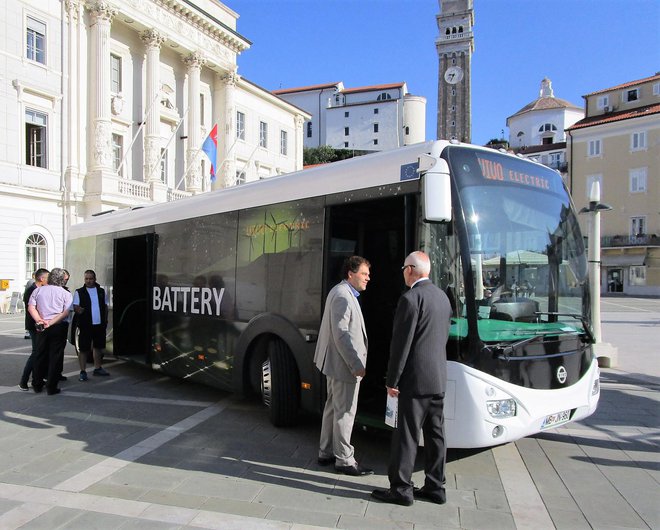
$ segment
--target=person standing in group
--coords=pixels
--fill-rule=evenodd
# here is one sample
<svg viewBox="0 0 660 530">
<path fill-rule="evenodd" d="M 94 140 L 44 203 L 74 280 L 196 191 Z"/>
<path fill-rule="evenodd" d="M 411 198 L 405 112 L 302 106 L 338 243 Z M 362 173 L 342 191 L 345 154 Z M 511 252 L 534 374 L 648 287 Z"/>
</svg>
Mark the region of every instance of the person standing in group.
<svg viewBox="0 0 660 530">
<path fill-rule="evenodd" d="M 318 460 L 319 465 L 325 466 L 334 464 L 336 471 L 353 476 L 371 475 L 374 471 L 358 464 L 354 457 L 354 448 L 350 442 L 357 406 L 360 383 L 366 372 L 367 350 L 367 338 L 366 329 L 358 298 L 361 292 L 365 290 L 370 279 L 370 264 L 366 259 L 359 256 L 353 256 L 345 260 L 342 270 L 343 280 L 331 289 L 327 297 L 321 324 L 314 359 L 315 365 L 327 378 L 327 399 L 323 413 Z"/>
<path fill-rule="evenodd" d="M 96 281 L 96 273 L 92 270 L 85 270 L 84 275 L 84 285 L 75 291 L 73 302 L 73 309 L 74 313 L 70 333 L 71 341 L 77 348 L 80 370 L 79 381 L 88 381 L 86 368 L 88 357 L 92 356 L 94 368 L 93 376 L 109 376 L 110 374 L 102 367 L 103 351 L 106 345 L 106 334 L 108 309 L 105 291 Z"/>
<path fill-rule="evenodd" d="M 32 294 L 37 288 L 47 284 L 49 272 L 46 268 L 38 268 L 33 275 L 34 281 L 27 286 L 23 295 L 23 301 L 26 309 L 25 318 L 25 328 L 31 340 L 31 353 L 26 362 L 19 384 L 19 388 L 24 391 L 29 391 L 28 383 L 30 376 L 33 373 L 34 361 L 37 355 L 37 333 L 35 327 L 35 321 L 28 310 L 29 300 Z"/>
<path fill-rule="evenodd" d="M 448 296 L 429 280 L 431 265 L 427 254 L 418 250 L 407 257 L 402 268 L 405 284 L 410 288 L 399 300 L 394 318 L 386 383 L 388 395 L 398 398 L 398 423 L 393 433 L 388 474 L 390 485 L 389 490 L 377 489 L 372 492 L 372 497 L 383 502 L 411 506 L 415 497 L 439 504 L 446 503 L 445 480 L 446 453 L 444 427 L 443 404 L 447 377 L 446 348 L 452 312 Z M 424 437 L 425 480 L 423 488 L 414 488 L 412 481 L 415 460 L 420 439 L 420 429 Z"/>
<path fill-rule="evenodd" d="M 65 271 L 60 268 L 53 268 L 48 277 L 48 283 L 34 290 L 30 297 L 28 304 L 28 310 L 34 320 L 37 333 L 37 355 L 34 362 L 32 385 L 35 392 L 40 393 L 43 389 L 44 381 L 47 377 L 47 395 L 59 394 L 60 390 L 58 386 L 61 373 L 62 359 L 66 342 L 67 326 L 66 319 L 68 315 L 72 301 L 72 294 L 62 287 L 65 283 Z"/>
</svg>

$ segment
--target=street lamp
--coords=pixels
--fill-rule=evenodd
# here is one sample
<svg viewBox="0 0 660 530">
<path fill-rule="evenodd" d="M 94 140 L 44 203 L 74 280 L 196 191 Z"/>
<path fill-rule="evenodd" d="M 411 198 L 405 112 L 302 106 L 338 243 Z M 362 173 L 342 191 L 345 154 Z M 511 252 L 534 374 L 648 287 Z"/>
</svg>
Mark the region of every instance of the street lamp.
<svg viewBox="0 0 660 530">
<path fill-rule="evenodd" d="M 588 255 L 590 291 L 592 296 L 591 313 L 592 330 L 594 338 L 593 348 L 601 366 L 609 367 L 616 364 L 617 349 L 612 346 L 602 342 L 600 306 L 601 280 L 601 263 L 600 226 L 600 212 L 612 210 L 612 206 L 600 202 L 601 196 L 600 184 L 599 180 L 593 180 L 589 196 L 589 206 L 581 209 L 578 213 L 583 214 L 588 213 L 592 214 L 591 224 L 588 239 Z"/>
</svg>

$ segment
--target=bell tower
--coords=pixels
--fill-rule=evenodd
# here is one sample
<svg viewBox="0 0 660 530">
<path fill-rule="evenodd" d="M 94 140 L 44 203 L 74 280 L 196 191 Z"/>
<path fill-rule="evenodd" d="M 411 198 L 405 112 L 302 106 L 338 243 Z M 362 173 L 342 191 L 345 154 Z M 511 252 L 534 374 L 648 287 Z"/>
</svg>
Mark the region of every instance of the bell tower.
<svg viewBox="0 0 660 530">
<path fill-rule="evenodd" d="M 456 139 L 462 142 L 471 142 L 471 57 L 474 50 L 473 26 L 474 22 L 473 0 L 439 0 L 440 14 L 436 17 L 439 30 L 436 46 L 439 62 L 437 120 L 437 139 Z"/>
</svg>

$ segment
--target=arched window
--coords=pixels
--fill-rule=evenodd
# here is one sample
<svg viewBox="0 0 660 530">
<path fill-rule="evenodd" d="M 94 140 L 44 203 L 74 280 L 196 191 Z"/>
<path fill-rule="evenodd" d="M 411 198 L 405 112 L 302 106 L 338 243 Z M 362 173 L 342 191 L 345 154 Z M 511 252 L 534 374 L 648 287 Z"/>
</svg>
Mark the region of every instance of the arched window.
<svg viewBox="0 0 660 530">
<path fill-rule="evenodd" d="M 377 101 L 388 100 L 392 99 L 391 95 L 385 92 L 383 92 L 377 97 Z"/>
<path fill-rule="evenodd" d="M 545 124 L 539 127 L 539 132 L 546 132 L 557 131 L 557 127 L 554 124 L 546 123 Z"/>
<path fill-rule="evenodd" d="M 456 27 L 453 27 L 452 30 L 452 34 L 455 34 L 457 30 L 456 31 Z"/>
<path fill-rule="evenodd" d="M 40 234 L 34 233 L 27 237 L 25 244 L 25 251 L 26 279 L 30 278 L 33 272 L 40 268 L 47 268 L 47 240 Z"/>
<path fill-rule="evenodd" d="M 446 31 L 446 35 L 450 35 L 451 33 L 450 28 L 447 28 Z"/>
<path fill-rule="evenodd" d="M 463 33 L 463 26 L 459 26 L 458 32 L 461 33 Z"/>
</svg>

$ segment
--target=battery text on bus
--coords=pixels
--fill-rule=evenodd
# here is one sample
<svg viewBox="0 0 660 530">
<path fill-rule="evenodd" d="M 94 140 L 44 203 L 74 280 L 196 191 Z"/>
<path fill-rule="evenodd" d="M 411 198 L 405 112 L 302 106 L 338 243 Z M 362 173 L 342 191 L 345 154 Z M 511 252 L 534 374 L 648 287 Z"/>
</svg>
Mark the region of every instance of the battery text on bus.
<svg viewBox="0 0 660 530">
<path fill-rule="evenodd" d="M 181 312 L 185 314 L 195 314 L 220 316 L 221 304 L 225 289 L 221 288 L 196 287 L 188 286 L 166 287 L 159 287 L 155 286 L 153 289 L 152 306 L 153 310 L 157 311 L 172 312 Z"/>
<path fill-rule="evenodd" d="M 477 157 L 482 173 L 483 177 L 489 180 L 500 181 L 508 181 L 548 190 L 550 189 L 550 181 L 546 178 L 513 170 L 514 169 L 505 170 L 504 166 L 499 162 Z"/>
</svg>

